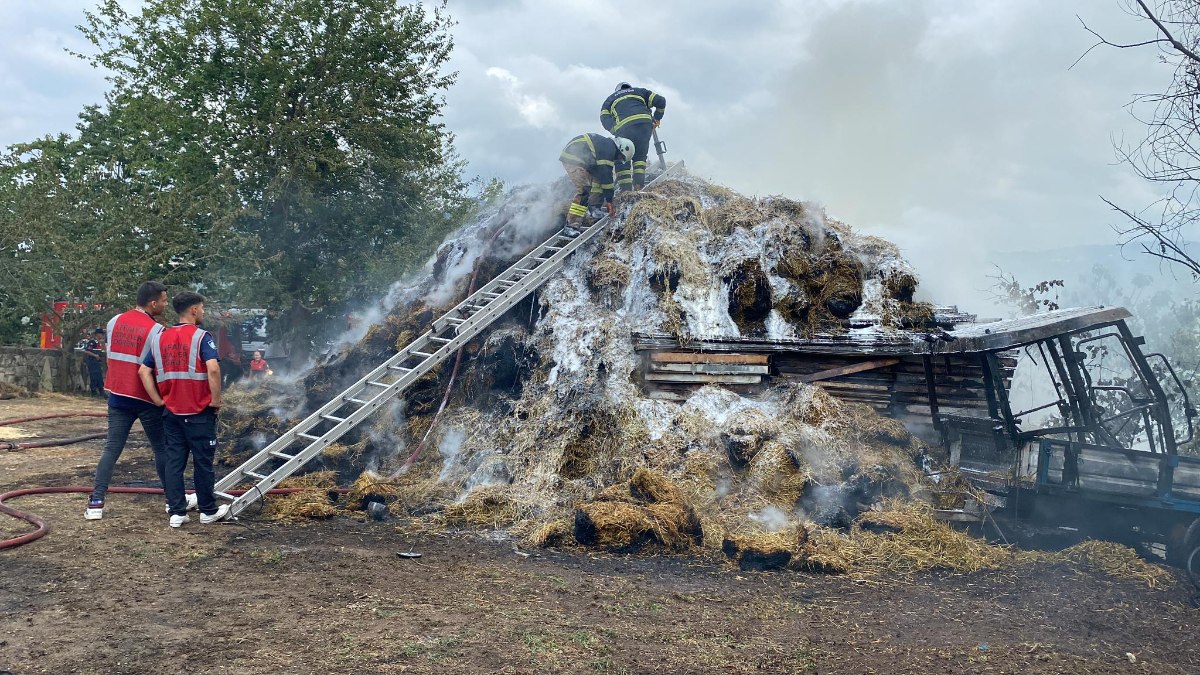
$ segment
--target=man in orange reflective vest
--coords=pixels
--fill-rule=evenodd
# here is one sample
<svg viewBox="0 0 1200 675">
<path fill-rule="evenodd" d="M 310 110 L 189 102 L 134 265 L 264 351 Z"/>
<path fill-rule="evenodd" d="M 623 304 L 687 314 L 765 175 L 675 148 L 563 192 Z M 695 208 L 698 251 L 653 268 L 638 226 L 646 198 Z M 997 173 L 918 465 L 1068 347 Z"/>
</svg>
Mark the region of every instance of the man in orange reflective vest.
<svg viewBox="0 0 1200 675">
<path fill-rule="evenodd" d="M 105 497 L 117 461 L 122 453 L 135 420 L 139 421 L 151 445 L 156 473 L 161 481 L 163 477 L 165 443 L 161 410 L 148 396 L 138 376 L 138 369 L 149 348 L 149 338 L 163 329 L 154 319 L 162 314 L 167 304 L 166 286 L 156 281 L 147 281 L 137 288 L 135 308 L 113 317 L 108 323 L 105 332 L 107 371 L 103 387 L 108 393 L 107 436 L 104 450 L 96 468 L 94 486 L 85 511 L 85 519 L 97 520 L 103 517 Z M 195 508 L 195 495 L 189 495 L 189 506 Z"/>
<path fill-rule="evenodd" d="M 218 521 L 228 516 L 229 505 L 216 505 L 214 465 L 217 442 L 216 431 L 217 412 L 221 404 L 221 376 L 217 346 L 212 335 L 200 328 L 204 315 L 204 297 L 194 292 L 182 292 L 171 300 L 179 322 L 150 339 L 150 353 L 144 358 L 138 372 L 144 388 L 154 404 L 164 408 L 163 421 L 166 443 L 166 453 L 163 482 L 168 504 L 170 526 L 177 528 L 189 521 L 184 486 L 184 473 L 189 455 L 192 459 L 194 483 L 202 525 Z"/>
</svg>

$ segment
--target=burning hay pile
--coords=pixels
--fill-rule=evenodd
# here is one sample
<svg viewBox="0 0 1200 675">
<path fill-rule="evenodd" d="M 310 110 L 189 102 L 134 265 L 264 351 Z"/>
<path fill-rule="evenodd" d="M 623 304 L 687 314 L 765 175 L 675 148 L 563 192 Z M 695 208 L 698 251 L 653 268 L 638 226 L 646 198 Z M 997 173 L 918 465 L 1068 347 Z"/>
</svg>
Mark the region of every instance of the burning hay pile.
<svg viewBox="0 0 1200 675">
<path fill-rule="evenodd" d="M 532 545 L 578 545 L 625 551 L 723 553 L 747 570 L 783 568 L 836 573 L 872 568 L 914 572 L 930 569 L 971 570 L 992 567 L 1010 554 L 936 524 L 922 503 L 930 496 L 912 459 L 922 448 L 901 426 L 865 406 L 839 402 L 815 387 L 795 384 L 774 387 L 752 396 L 709 385 L 680 402 L 644 398 L 633 377 L 640 364 L 631 339 L 632 332 L 665 332 L 680 336 L 794 337 L 818 330 L 845 330 L 847 318 L 873 317 L 880 331 L 900 331 L 932 319 L 929 307 L 915 301 L 916 277 L 891 244 L 854 233 L 812 205 L 779 198 L 752 200 L 688 176 L 621 198 L 619 221 L 568 261 L 563 270 L 463 350 L 461 364 L 451 358 L 323 454 L 318 466 L 353 484 L 346 495 L 331 494 L 332 474 L 308 474 L 305 492 L 271 501 L 270 512 L 283 519 L 386 512 L 414 527 L 493 528 Z M 293 386 L 279 382 L 245 391 L 225 429 L 225 462 L 235 463 L 427 329 L 430 321 L 561 226 L 567 189 L 557 186 L 517 189 L 502 207 L 491 209 L 441 247 L 417 280 L 395 286 L 375 315 Z"/>
</svg>

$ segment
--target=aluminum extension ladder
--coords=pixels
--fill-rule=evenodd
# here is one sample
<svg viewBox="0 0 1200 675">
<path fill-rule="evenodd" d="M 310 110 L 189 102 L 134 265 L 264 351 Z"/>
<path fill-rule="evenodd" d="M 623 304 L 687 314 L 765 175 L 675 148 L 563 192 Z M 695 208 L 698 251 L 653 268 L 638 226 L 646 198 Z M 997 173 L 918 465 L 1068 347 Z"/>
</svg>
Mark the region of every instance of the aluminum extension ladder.
<svg viewBox="0 0 1200 675">
<path fill-rule="evenodd" d="M 215 488 L 218 497 L 229 500 L 231 515 L 237 515 L 298 470 L 329 446 L 458 350 L 559 271 L 568 257 L 606 227 L 609 219 L 606 215 L 573 238 L 559 231 L 491 281 L 433 322 L 432 328 L 324 405 L 217 482 Z M 655 177 L 651 184 L 684 168 L 681 161 Z M 249 481 L 254 484 L 238 497 L 227 492 Z"/>
</svg>

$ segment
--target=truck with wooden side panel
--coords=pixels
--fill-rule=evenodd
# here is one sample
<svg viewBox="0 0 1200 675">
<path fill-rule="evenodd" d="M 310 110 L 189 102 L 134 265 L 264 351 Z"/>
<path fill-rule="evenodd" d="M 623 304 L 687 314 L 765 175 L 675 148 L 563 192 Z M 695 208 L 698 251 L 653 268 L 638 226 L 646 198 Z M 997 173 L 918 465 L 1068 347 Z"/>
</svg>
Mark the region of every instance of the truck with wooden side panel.
<svg viewBox="0 0 1200 675">
<path fill-rule="evenodd" d="M 791 339 L 731 337 L 690 339 L 685 345 L 669 334 L 635 334 L 635 346 L 643 356 L 642 382 L 648 396 L 681 401 L 699 386 L 715 384 L 750 393 L 769 384 L 792 381 L 815 384 L 841 400 L 866 404 L 902 422 L 912 433 L 947 450 L 950 463 L 977 488 L 982 498 L 939 514 L 950 520 L 983 521 L 996 509 L 1019 521 L 1077 530 L 1080 535 L 1160 548 L 1173 563 L 1200 565 L 1200 456 L 1187 453 L 1194 441 L 1193 410 L 1185 386 L 1163 354 L 1144 352 L 1145 341 L 1128 328 L 1129 311 L 1114 306 L 1065 309 L 1013 320 L 982 322 L 956 311 L 940 312 L 937 328 L 922 334 L 897 331 L 847 330 Z"/>
</svg>

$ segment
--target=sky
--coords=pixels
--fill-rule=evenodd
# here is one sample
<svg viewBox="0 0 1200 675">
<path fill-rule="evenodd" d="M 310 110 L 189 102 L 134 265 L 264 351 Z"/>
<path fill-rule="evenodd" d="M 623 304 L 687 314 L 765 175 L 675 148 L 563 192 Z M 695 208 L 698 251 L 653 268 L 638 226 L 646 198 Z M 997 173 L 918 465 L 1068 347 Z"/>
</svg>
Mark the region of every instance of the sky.
<svg viewBox="0 0 1200 675">
<path fill-rule="evenodd" d="M 450 0 L 458 81 L 446 96 L 445 121 L 471 174 L 512 184 L 555 179 L 561 172 L 557 153 L 572 136 L 599 128 L 598 107 L 619 80 L 649 87 L 667 98 L 667 113 L 660 132 L 671 160 L 684 160 L 692 172 L 751 196 L 779 195 L 822 203 L 832 217 L 897 243 L 923 279 L 922 297 L 938 302 L 977 306 L 987 294 L 991 264 L 1001 252 L 1041 250 L 1084 243 L 1117 245 L 1116 218 L 1099 196 L 1137 208 L 1153 203 L 1156 193 L 1116 159 L 1113 143 L 1130 143 L 1143 132 L 1126 107 L 1139 94 L 1164 90 L 1172 68 L 1159 62 L 1155 49 L 1096 49 L 1071 66 L 1095 41 L 1079 21 L 1118 42 L 1152 38 L 1152 27 L 1128 14 L 1123 0 L 799 0 L 789 2 L 714 0 Z M 93 0 L 0 0 L 0 146 L 71 130 L 83 105 L 102 103 L 105 76 L 63 50 L 89 50 L 75 29 Z"/>
</svg>

